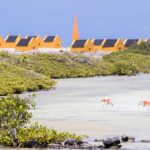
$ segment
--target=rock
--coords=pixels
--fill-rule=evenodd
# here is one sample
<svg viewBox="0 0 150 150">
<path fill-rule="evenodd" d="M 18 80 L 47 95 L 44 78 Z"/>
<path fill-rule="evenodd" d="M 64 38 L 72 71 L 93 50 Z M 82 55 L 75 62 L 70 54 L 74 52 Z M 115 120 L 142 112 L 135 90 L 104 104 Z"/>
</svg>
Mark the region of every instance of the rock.
<svg viewBox="0 0 150 150">
<path fill-rule="evenodd" d="M 80 140 L 78 140 L 77 143 L 77 145 L 81 145 L 85 143 L 88 143 Z"/>
<path fill-rule="evenodd" d="M 125 135 L 121 137 L 122 142 L 134 142 L 135 140 L 135 138 L 134 137 L 130 137 Z"/>
<path fill-rule="evenodd" d="M 24 148 L 29 148 L 38 147 L 38 145 L 36 141 L 35 140 L 31 140 L 24 143 Z"/>
<path fill-rule="evenodd" d="M 128 136 L 125 136 L 125 135 L 121 137 L 121 139 L 123 142 L 127 142 L 129 140 Z"/>
<path fill-rule="evenodd" d="M 72 146 L 77 144 L 78 140 L 70 138 L 68 139 L 64 142 L 64 145 Z"/>
<path fill-rule="evenodd" d="M 141 140 L 142 143 L 150 143 L 150 140 Z"/>
<path fill-rule="evenodd" d="M 110 148 L 114 146 L 117 146 L 121 143 L 119 138 L 118 137 L 114 137 L 112 138 L 108 138 L 102 141 L 104 145 L 105 148 Z"/>
<path fill-rule="evenodd" d="M 83 141 L 70 138 L 68 139 L 64 142 L 64 145 L 72 146 L 76 145 L 80 145 L 86 142 L 83 142 Z"/>
<path fill-rule="evenodd" d="M 97 148 L 97 146 L 90 144 L 87 142 L 85 142 L 83 141 L 70 138 L 68 139 L 63 143 L 62 148 L 71 149 L 93 149 Z"/>
<path fill-rule="evenodd" d="M 114 147 L 115 146 L 116 146 L 120 144 L 121 143 L 120 139 L 116 137 L 117 138 L 113 138 Z"/>
</svg>

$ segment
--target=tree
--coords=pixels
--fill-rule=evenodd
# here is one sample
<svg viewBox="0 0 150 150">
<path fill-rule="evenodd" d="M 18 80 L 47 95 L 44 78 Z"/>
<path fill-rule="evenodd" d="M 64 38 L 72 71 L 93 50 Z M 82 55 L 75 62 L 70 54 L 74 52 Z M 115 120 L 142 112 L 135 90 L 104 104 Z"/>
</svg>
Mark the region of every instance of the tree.
<svg viewBox="0 0 150 150">
<path fill-rule="evenodd" d="M 17 134 L 19 130 L 25 126 L 25 124 L 29 123 L 31 118 L 32 118 L 32 113 L 27 110 L 29 110 L 33 108 L 35 108 L 35 104 L 32 99 L 36 95 L 30 95 L 25 98 L 22 98 L 17 95 L 12 95 L 5 97 L 1 97 L 0 100 L 0 133 L 3 138 L 11 139 L 9 140 L 5 140 L 8 142 L 3 144 L 17 146 L 18 144 Z M 4 138 L 3 136 L 4 134 Z"/>
</svg>

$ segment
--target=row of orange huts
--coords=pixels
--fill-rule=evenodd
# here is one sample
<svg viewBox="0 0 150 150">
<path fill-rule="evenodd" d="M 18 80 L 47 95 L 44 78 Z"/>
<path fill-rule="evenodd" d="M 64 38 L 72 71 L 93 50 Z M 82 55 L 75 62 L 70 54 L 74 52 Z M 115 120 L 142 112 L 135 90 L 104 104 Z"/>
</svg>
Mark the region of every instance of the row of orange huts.
<svg viewBox="0 0 150 150">
<path fill-rule="evenodd" d="M 25 51 L 34 50 L 32 49 L 47 48 L 61 48 L 61 40 L 59 36 L 58 35 L 54 36 L 50 36 L 46 35 L 43 40 L 40 36 L 41 35 L 35 36 L 28 36 L 28 35 L 24 38 L 23 39 L 21 35 L 14 36 L 8 35 L 5 39 L 4 41 L 0 35 L 0 48 L 13 48 L 17 50 Z"/>
<path fill-rule="evenodd" d="M 111 51 L 116 52 L 121 50 L 126 49 L 133 45 L 138 44 L 140 44 L 143 40 L 143 42 L 145 41 L 146 42 L 150 41 L 147 37 L 144 41 L 142 38 L 136 39 L 128 39 L 126 38 L 124 42 L 120 39 L 122 38 L 114 39 L 109 39 L 105 38 L 103 39 L 94 39 L 91 41 L 90 39 L 84 40 L 74 40 L 71 45 L 71 51 L 74 52 L 90 52 L 99 50 L 106 51 Z"/>
<path fill-rule="evenodd" d="M 46 35 L 43 40 L 40 36 L 41 35 L 35 36 L 28 36 L 28 35 L 24 38 L 23 39 L 21 35 L 16 36 L 12 36 L 8 35 L 5 39 L 4 41 L 0 35 L 0 48 L 13 48 L 17 50 L 23 51 L 27 51 L 35 49 L 44 48 L 51 48 L 55 49 L 59 48 L 60 49 L 62 44 L 61 44 L 62 42 L 59 36 L 58 35 L 54 36 L 52 36 Z M 126 49 L 131 46 L 135 44 L 139 44 L 143 41 L 142 38 L 136 39 L 125 39 L 124 43 L 121 39 L 122 38 L 114 39 L 109 39 L 106 38 L 102 39 L 97 39 L 89 40 L 91 39 L 83 40 L 74 40 L 71 45 L 69 49 L 73 52 L 91 52 L 99 50 L 106 51 L 112 51 L 116 52 L 121 50 Z M 144 41 L 150 41 L 147 37 Z"/>
</svg>

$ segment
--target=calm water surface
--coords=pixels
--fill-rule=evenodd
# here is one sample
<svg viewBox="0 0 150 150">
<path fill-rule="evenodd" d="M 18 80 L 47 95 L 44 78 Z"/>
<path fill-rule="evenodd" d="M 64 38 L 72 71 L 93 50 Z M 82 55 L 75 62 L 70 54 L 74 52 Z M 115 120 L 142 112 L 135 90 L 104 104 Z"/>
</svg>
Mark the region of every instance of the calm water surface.
<svg viewBox="0 0 150 150">
<path fill-rule="evenodd" d="M 150 111 L 138 105 L 138 102 L 145 99 L 150 101 L 150 75 L 145 74 L 141 74 L 132 77 L 122 76 L 123 77 L 118 76 L 98 77 L 90 78 L 68 79 L 63 79 L 57 80 L 58 84 L 56 85 L 55 89 L 48 91 L 44 91 L 36 92 L 37 96 L 34 101 L 37 103 L 36 110 L 33 110 L 33 121 L 38 121 L 42 124 L 47 126 L 50 128 L 55 128 L 60 131 L 65 131 L 74 132 L 78 134 L 87 134 L 90 138 L 91 142 L 93 138 L 103 138 L 109 136 L 120 136 L 124 134 L 136 137 L 137 143 L 131 144 L 124 144 L 122 149 L 150 149 L 150 144 L 143 144 L 137 141 L 144 139 L 150 139 Z M 107 98 L 111 98 L 112 102 L 114 103 L 114 107 L 108 106 L 104 108 L 100 102 L 101 98 Z"/>
</svg>

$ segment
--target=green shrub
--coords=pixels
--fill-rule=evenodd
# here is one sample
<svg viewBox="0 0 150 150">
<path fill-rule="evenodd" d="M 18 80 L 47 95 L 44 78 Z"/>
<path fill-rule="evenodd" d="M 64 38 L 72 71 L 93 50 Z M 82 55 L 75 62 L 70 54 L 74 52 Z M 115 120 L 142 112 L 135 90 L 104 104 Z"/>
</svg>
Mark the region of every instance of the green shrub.
<svg viewBox="0 0 150 150">
<path fill-rule="evenodd" d="M 32 99 L 32 96 L 29 96 L 25 98 L 20 98 L 17 94 L 16 96 L 12 95 L 11 95 L 7 97 L 1 97 L 0 100 L 0 125 L 1 133 L 0 142 L 7 145 L 12 145 L 16 146 L 18 144 L 18 140 L 17 135 L 22 128 L 23 128 L 25 124 L 29 123 L 30 120 L 32 116 L 32 113 L 27 111 L 35 107 L 35 104 Z"/>
<path fill-rule="evenodd" d="M 8 61 L 6 56 L 6 61 L 18 67 L 24 68 L 28 70 L 31 70 L 37 73 L 42 75 L 47 76 L 54 79 L 57 78 L 66 78 L 85 77 L 97 75 L 101 75 L 101 64 L 103 63 L 104 66 L 104 64 L 101 60 L 88 57 L 80 55 L 75 55 L 64 52 L 63 53 L 57 54 L 34 54 L 26 55 L 28 54 L 20 55 L 10 55 Z"/>
<path fill-rule="evenodd" d="M 134 45 L 130 47 L 128 51 L 132 52 L 133 53 L 137 53 L 146 55 L 150 55 L 150 42 L 142 42 L 142 43 L 138 45 Z"/>
<path fill-rule="evenodd" d="M 47 147 L 49 143 L 50 144 L 58 142 L 62 142 L 69 138 L 72 138 L 80 140 L 84 137 L 86 136 L 78 136 L 75 134 L 71 134 L 67 132 L 59 132 L 54 129 L 49 129 L 45 126 L 38 125 L 38 122 L 36 123 L 32 125 L 28 128 L 22 128 L 19 132 L 17 136 L 19 140 L 18 139 L 19 145 L 19 146 L 24 147 L 24 143 L 26 143 L 28 141 L 36 141 L 38 147 Z"/>
<path fill-rule="evenodd" d="M 56 83 L 55 81 L 45 76 L 39 74 L 30 70 L 25 69 L 18 66 L 18 67 L 14 65 L 8 63 L 0 62 L 0 94 L 1 96 L 13 93 L 17 93 L 17 94 L 21 93 L 25 91 L 36 91 L 42 89 L 51 89 Z"/>
<path fill-rule="evenodd" d="M 121 75 L 134 75 L 139 72 L 138 66 L 135 64 L 134 63 L 134 62 L 123 61 L 119 61 L 114 63 L 114 67 L 115 71 L 114 69 L 114 74 Z"/>
<path fill-rule="evenodd" d="M 109 64 L 108 67 L 110 71 L 111 69 L 112 74 L 125 75 L 133 75 L 139 72 L 148 73 L 150 73 L 150 57 L 149 55 L 145 55 L 138 53 L 133 53 L 132 51 L 126 50 L 125 51 L 117 52 L 118 53 L 113 53 L 109 55 L 103 57 L 103 60 Z M 109 66 L 113 65 L 112 66 L 112 67 Z"/>
</svg>

